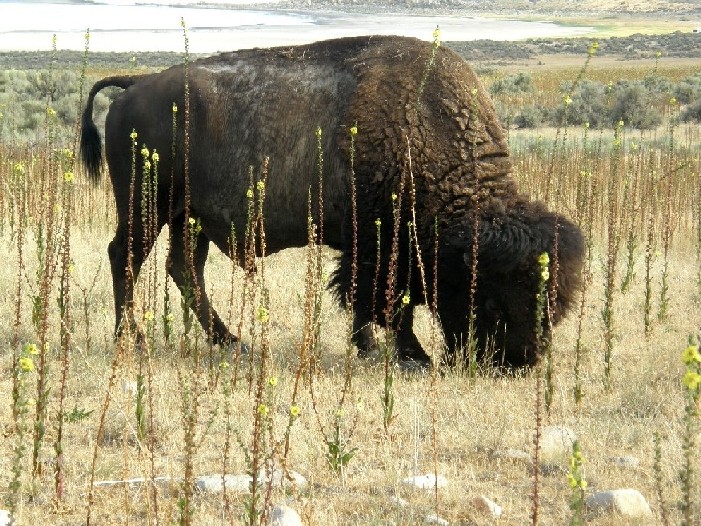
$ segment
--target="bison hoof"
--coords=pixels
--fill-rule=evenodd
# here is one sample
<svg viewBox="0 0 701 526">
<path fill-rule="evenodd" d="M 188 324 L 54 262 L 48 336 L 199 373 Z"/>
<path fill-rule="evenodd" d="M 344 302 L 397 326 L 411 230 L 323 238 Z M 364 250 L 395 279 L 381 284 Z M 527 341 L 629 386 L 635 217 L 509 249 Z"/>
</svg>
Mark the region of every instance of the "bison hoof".
<svg viewBox="0 0 701 526">
<path fill-rule="evenodd" d="M 397 365 L 400 371 L 407 373 L 413 373 L 424 374 L 429 372 L 431 368 L 431 362 L 423 360 L 418 360 L 411 358 L 402 358 L 397 361 Z"/>
<path fill-rule="evenodd" d="M 250 354 L 250 347 L 243 342 L 239 341 L 233 341 L 228 344 L 227 349 L 228 358 L 231 360 L 235 359 L 239 356 L 244 356 Z"/>
</svg>

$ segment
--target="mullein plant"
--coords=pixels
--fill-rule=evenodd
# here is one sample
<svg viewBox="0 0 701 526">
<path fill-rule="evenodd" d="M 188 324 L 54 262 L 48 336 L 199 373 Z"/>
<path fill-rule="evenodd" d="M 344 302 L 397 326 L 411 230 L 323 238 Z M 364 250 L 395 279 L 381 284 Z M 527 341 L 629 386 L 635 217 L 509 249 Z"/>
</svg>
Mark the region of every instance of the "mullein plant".
<svg viewBox="0 0 701 526">
<path fill-rule="evenodd" d="M 570 519 L 569 526 L 580 526 L 584 524 L 585 498 L 585 492 L 587 488 L 587 482 L 584 476 L 584 458 L 578 441 L 574 441 L 572 448 L 572 453 L 569 464 L 569 470 L 567 476 L 569 485 L 572 491 L 570 503 L 570 508 L 572 511 L 572 515 Z"/>
<path fill-rule="evenodd" d="M 670 114 L 669 118 L 664 180 L 665 184 L 663 191 L 664 198 L 662 216 L 663 221 L 662 230 L 662 243 L 663 267 L 661 276 L 659 304 L 658 309 L 658 320 L 662 321 L 666 319 L 669 307 L 669 255 L 673 229 L 673 211 L 674 207 L 673 200 L 674 184 L 679 178 L 676 153 L 675 133 L 678 119 L 678 109 L 675 113 L 677 104 L 674 98 L 670 104 Z"/>
<path fill-rule="evenodd" d="M 348 426 L 346 415 L 349 399 L 352 395 L 353 361 L 356 351 L 353 342 L 353 312 L 357 283 L 357 244 L 358 240 L 357 225 L 357 208 L 355 174 L 355 140 L 358 133 L 357 125 L 352 125 L 349 130 L 350 141 L 349 156 L 351 183 L 352 245 L 351 284 L 349 295 L 345 300 L 348 322 L 344 364 L 343 383 L 339 396 L 331 415 L 330 431 L 323 423 L 317 404 L 314 388 L 314 371 L 310 366 L 308 380 L 313 410 L 326 447 L 326 459 L 330 468 L 344 480 L 345 468 L 354 456 L 358 448 L 350 446 L 358 415 L 357 411 Z M 286 434 L 289 435 L 290 424 L 299 416 L 300 410 L 297 402 L 300 379 L 313 346 L 309 343 L 317 344 L 319 339 L 321 306 L 321 294 L 325 280 L 321 274 L 321 255 L 318 245 L 316 229 L 313 220 L 310 193 L 309 202 L 307 265 L 307 275 L 305 281 L 305 302 L 304 325 L 298 370 L 296 372 Z M 321 129 L 317 133 L 318 167 L 321 175 Z M 287 458 L 289 447 L 289 436 L 285 436 L 284 458 Z M 379 241 L 378 248 L 375 282 L 379 279 Z M 323 217 L 322 201 L 319 200 L 319 215 Z M 377 225 L 377 235 L 381 234 Z M 373 295 L 373 313 L 375 299 Z"/>
<path fill-rule="evenodd" d="M 20 503 L 22 483 L 23 461 L 27 447 L 25 442 L 28 429 L 29 431 L 28 418 L 29 411 L 35 404 L 35 400 L 29 397 L 29 384 L 35 371 L 35 358 L 40 352 L 35 344 L 30 343 L 23 346 L 13 361 L 13 385 L 12 402 L 15 442 L 11 467 L 12 479 L 9 485 L 6 500 L 10 513 L 16 517 Z"/>
<path fill-rule="evenodd" d="M 696 439 L 699 411 L 699 402 L 701 398 L 701 354 L 698 344 L 691 341 L 681 355 L 685 370 L 682 380 L 686 398 L 684 419 L 685 431 L 683 439 L 684 465 L 679 475 L 682 485 L 682 498 L 680 506 L 683 516 L 682 526 L 694 526 L 698 524 L 695 520 L 696 515 L 699 511 L 694 502 L 694 496 L 698 494 L 698 488 L 693 467 L 697 453 L 696 448 Z"/>
<path fill-rule="evenodd" d="M 578 183 L 578 195 L 577 204 L 578 216 L 577 221 L 585 234 L 587 253 L 582 274 L 582 281 L 577 330 L 577 338 L 575 346 L 574 380 L 573 395 L 576 404 L 580 403 L 584 395 L 581 377 L 581 366 L 583 350 L 583 332 L 588 288 L 593 280 L 592 268 L 594 244 L 593 237 L 593 226 L 595 213 L 596 187 L 596 181 L 592 174 L 590 162 L 587 158 L 585 169 L 580 171 L 580 177 Z M 584 130 L 583 149 L 588 158 L 588 140 L 589 124 L 585 123 Z"/>
<path fill-rule="evenodd" d="M 59 308 L 60 322 L 61 366 L 56 424 L 56 435 L 54 443 L 56 458 L 55 481 L 55 496 L 57 503 L 62 502 L 65 482 L 63 441 L 64 403 L 67 392 L 69 361 L 73 330 L 71 312 L 71 305 L 70 284 L 74 266 L 71 257 L 70 237 L 71 233 L 71 220 L 73 216 L 73 187 L 74 175 L 73 170 L 75 157 L 72 151 L 67 149 L 57 153 L 61 158 L 58 169 L 63 173 L 61 189 L 61 207 L 62 213 L 61 236 L 59 252 L 60 266 L 58 303 Z"/>
<path fill-rule="evenodd" d="M 42 472 L 41 449 L 45 438 L 49 398 L 49 388 L 48 384 L 49 374 L 49 324 L 51 295 L 59 259 L 60 244 L 60 218 L 61 206 L 58 193 L 60 165 L 60 152 L 57 148 L 57 112 L 51 105 L 51 101 L 47 99 L 46 117 L 45 121 L 46 137 L 45 151 L 48 161 L 40 174 L 40 185 L 42 189 L 42 200 L 37 227 L 37 258 L 39 262 L 36 281 L 38 290 L 34 297 L 32 317 L 37 334 L 39 354 L 36 361 L 37 379 L 35 415 L 33 433 L 32 468 L 32 492 L 38 491 Z M 56 59 L 56 39 L 54 34 L 51 66 L 49 70 L 49 79 L 53 77 L 53 69 Z"/>
<path fill-rule="evenodd" d="M 617 263 L 620 241 L 620 222 L 618 201 L 619 197 L 619 186 L 618 181 L 620 166 L 623 161 L 622 149 L 624 128 L 624 121 L 618 121 L 614 132 L 613 145 L 610 161 L 610 171 L 607 192 L 608 211 L 607 220 L 607 245 L 606 262 L 604 270 L 605 278 L 604 305 L 601 314 L 604 325 L 604 384 L 607 390 L 612 387 L 612 377 L 613 357 L 615 342 L 615 323 L 614 304 L 616 287 Z"/>
<path fill-rule="evenodd" d="M 661 437 L 659 432 L 655 431 L 653 435 L 654 459 L 653 470 L 655 477 L 655 489 L 659 507 L 658 510 L 661 526 L 669 526 L 669 514 L 666 500 L 664 494 L 663 461 L 662 452 Z"/>
<path fill-rule="evenodd" d="M 540 498 L 540 443 L 542 427 L 542 403 L 544 398 L 543 389 L 543 378 L 545 374 L 541 363 L 536 374 L 536 396 L 535 419 L 535 430 L 533 442 L 533 481 L 531 497 L 531 526 L 537 526 L 539 520 Z M 550 260 L 547 252 L 543 252 L 538 258 L 538 262 L 540 270 L 540 277 L 538 289 L 536 296 L 536 313 L 535 328 L 536 339 L 539 349 L 542 344 L 543 336 L 543 321 L 545 317 L 548 303 L 547 294 L 547 284 L 550 277 L 549 272 L 549 266 Z"/>
</svg>

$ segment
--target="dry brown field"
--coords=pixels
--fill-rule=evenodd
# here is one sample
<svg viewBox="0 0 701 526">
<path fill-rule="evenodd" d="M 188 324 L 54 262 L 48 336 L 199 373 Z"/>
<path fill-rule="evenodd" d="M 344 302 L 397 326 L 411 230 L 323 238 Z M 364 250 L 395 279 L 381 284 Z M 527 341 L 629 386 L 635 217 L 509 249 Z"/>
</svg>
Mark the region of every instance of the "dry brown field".
<svg viewBox="0 0 701 526">
<path fill-rule="evenodd" d="M 581 302 L 553 332 L 552 405 L 544 407 L 542 368 L 507 376 L 482 366 L 474 377 L 463 371 L 389 372 L 381 357 L 359 360 L 348 343 L 349 317 L 325 289 L 323 279 L 333 269 L 335 254 L 327 248 L 290 249 L 258 261 L 258 275 L 249 277 L 213 248 L 206 269 L 209 295 L 230 326 L 240 328 L 252 352 L 236 365 L 221 348 L 209 346 L 198 326 L 185 336 L 179 293 L 165 273 L 165 231 L 137 283 L 136 317 L 150 338 L 138 350 L 131 336 L 114 342 L 112 294 L 107 247 L 115 225 L 114 203 L 107 182 L 93 188 L 78 168 L 70 182 L 64 176 L 72 161 L 56 159 L 50 143 L 30 151 L 12 144 L 0 144 L 0 432 L 0 499 L 15 509 L 16 525 L 94 525 L 155 524 L 255 524 L 272 504 L 285 503 L 299 511 L 305 525 L 414 525 L 433 512 L 455 525 L 531 525 L 535 505 L 541 525 L 568 525 L 577 512 L 569 506 L 576 491 L 569 485 L 570 454 L 541 458 L 536 486 L 532 461 L 503 458 L 509 448 L 535 455 L 534 435 L 541 426 L 565 426 L 575 432 L 584 457 L 585 494 L 617 488 L 636 488 L 646 497 L 654 514 L 649 519 L 625 519 L 610 512 L 597 516 L 583 510 L 582 523 L 598 526 L 665 524 L 681 524 L 680 502 L 690 502 L 697 526 L 701 515 L 700 417 L 688 413 L 690 390 L 683 385 L 682 352 L 701 329 L 701 125 L 670 127 L 668 123 L 646 134 L 569 130 L 512 131 L 514 173 L 522 189 L 579 222 L 591 241 Z M 267 465 L 301 473 L 309 481 L 304 487 L 263 485 L 252 498 L 251 492 L 191 492 L 192 479 L 205 474 L 243 474 Z M 556 56 L 508 68 L 530 72 L 545 98 L 562 79 L 575 78 L 584 58 Z M 588 78 L 610 79 L 629 71 L 644 77 L 651 61 L 624 62 L 607 59 L 593 65 Z M 439 324 L 424 307 L 416 322 L 420 340 L 438 356 L 442 351 Z M 445 476 L 449 485 L 436 491 L 412 489 L 401 480 L 427 472 Z M 487 496 L 505 509 L 501 518 L 492 518 L 472 505 L 476 496 Z M 670 59 L 659 64 L 671 77 L 699 69 L 694 62 Z M 165 484 L 95 486 L 98 481 L 169 477 Z M 173 337 L 166 343 L 162 322 L 166 290 L 173 304 Z M 342 467 L 333 470 L 329 443 L 348 454 Z M 310 330 L 309 295 L 321 301 Z M 637 466 L 619 466 L 615 457 L 637 457 Z M 59 307 L 62 290 L 70 308 L 63 322 Z M 683 469 L 695 472 L 689 489 L 684 490 Z M 245 284 L 256 292 L 242 310 Z M 267 319 L 256 307 L 269 294 Z M 28 352 L 43 339 L 46 351 L 36 356 Z M 528 145 L 538 136 L 548 139 L 542 149 Z M 387 382 L 395 406 L 387 417 Z M 20 368 L 21 357 L 33 359 L 33 367 Z M 659 436 L 661 458 L 656 461 L 654 437 Z M 304 345 L 318 329 L 313 350 Z M 620 289 L 629 270 L 630 287 Z M 602 313 L 607 307 L 612 312 L 607 324 Z"/>
</svg>

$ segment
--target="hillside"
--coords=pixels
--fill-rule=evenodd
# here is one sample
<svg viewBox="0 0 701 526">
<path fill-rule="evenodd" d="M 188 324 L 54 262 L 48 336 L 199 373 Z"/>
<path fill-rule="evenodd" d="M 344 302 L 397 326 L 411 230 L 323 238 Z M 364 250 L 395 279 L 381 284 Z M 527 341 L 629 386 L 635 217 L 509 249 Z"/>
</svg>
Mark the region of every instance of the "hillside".
<svg viewBox="0 0 701 526">
<path fill-rule="evenodd" d="M 369 8 L 383 10 L 407 9 L 434 12 L 438 9 L 447 11 L 460 10 L 497 14 L 511 14 L 526 15 L 531 14 L 552 16 L 573 15 L 597 15 L 630 13 L 635 14 L 650 14 L 701 15 L 701 0 L 548 0 L 379 0 L 284 0 L 272 5 L 277 8 L 305 9 L 314 8 L 328 9 L 333 8 Z"/>
<path fill-rule="evenodd" d="M 537 58 L 543 55 L 578 55 L 584 57 L 592 40 L 589 36 L 576 38 L 540 39 L 530 39 L 522 41 L 504 41 L 482 40 L 444 43 L 473 63 L 488 62 L 518 61 Z M 599 46 L 596 56 L 626 59 L 651 58 L 660 53 L 661 57 L 690 58 L 701 58 L 701 33 L 675 32 L 670 34 L 649 35 L 637 34 L 626 37 L 617 37 L 597 39 Z M 109 53 L 91 52 L 89 60 L 91 68 L 123 69 L 128 70 L 135 66 L 158 69 L 182 62 L 182 54 L 161 52 L 141 53 Z M 52 59 L 52 53 L 48 51 L 34 52 L 0 52 L 0 68 L 7 70 L 24 69 L 47 69 Z M 79 69 L 82 62 L 82 52 L 61 50 L 57 52 L 57 63 L 62 67 Z"/>
</svg>

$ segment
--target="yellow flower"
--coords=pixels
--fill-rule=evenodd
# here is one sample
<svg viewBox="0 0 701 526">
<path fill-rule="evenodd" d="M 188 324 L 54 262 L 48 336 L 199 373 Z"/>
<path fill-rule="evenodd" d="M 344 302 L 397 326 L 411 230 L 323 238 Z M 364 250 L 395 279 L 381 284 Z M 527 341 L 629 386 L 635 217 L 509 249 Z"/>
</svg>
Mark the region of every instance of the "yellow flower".
<svg viewBox="0 0 701 526">
<path fill-rule="evenodd" d="M 381 224 L 381 219 L 379 218 L 378 217 L 375 221 L 375 226 L 378 228 L 380 228 Z"/>
<path fill-rule="evenodd" d="M 259 306 L 256 316 L 258 320 L 262 323 L 267 323 L 269 320 L 269 312 L 267 308 L 263 306 Z"/>
<path fill-rule="evenodd" d="M 278 378 L 274 376 L 268 378 L 268 384 L 272 387 L 276 387 L 278 383 Z"/>
<path fill-rule="evenodd" d="M 541 272 L 541 278 L 543 282 L 547 281 L 549 278 L 550 277 L 548 268 L 543 268 Z"/>
<path fill-rule="evenodd" d="M 259 192 L 263 192 L 265 189 L 265 182 L 261 180 L 257 182 L 256 186 Z"/>
<path fill-rule="evenodd" d="M 358 130 L 357 126 L 353 126 L 350 128 L 350 132 L 351 136 L 353 136 L 357 135 Z"/>
<path fill-rule="evenodd" d="M 29 372 L 34 371 L 34 363 L 31 357 L 21 357 L 19 360 L 19 366 L 22 372 Z"/>
<path fill-rule="evenodd" d="M 188 220 L 189 225 L 194 226 L 196 224 L 196 220 L 192 217 L 191 216 Z"/>
<path fill-rule="evenodd" d="M 701 383 L 701 374 L 691 370 L 687 370 L 685 374 L 682 379 L 682 383 L 691 391 L 696 391 Z"/>
<path fill-rule="evenodd" d="M 56 112 L 53 108 L 49 107 L 47 110 L 47 113 L 50 118 L 52 118 L 56 116 Z"/>
<path fill-rule="evenodd" d="M 146 158 L 148 157 L 150 152 L 149 151 L 146 147 L 147 146 L 143 146 L 140 153 L 141 153 L 142 157 Z"/>
<path fill-rule="evenodd" d="M 134 129 L 130 135 L 130 138 L 133 140 L 135 140 L 138 136 L 137 132 Z"/>
<path fill-rule="evenodd" d="M 393 202 L 397 200 L 398 197 L 396 193 L 392 193 L 391 198 Z"/>
<path fill-rule="evenodd" d="M 322 135 L 322 131 L 321 127 L 317 127 L 315 134 L 318 139 L 320 139 Z"/>
<path fill-rule="evenodd" d="M 300 416 L 301 412 L 300 408 L 296 405 L 292 405 L 289 410 L 291 418 L 296 418 Z"/>
<path fill-rule="evenodd" d="M 590 46 L 588 50 L 588 54 L 591 56 L 595 54 L 599 46 L 599 45 L 598 41 L 594 41 Z"/>
<path fill-rule="evenodd" d="M 39 354 L 39 350 L 37 346 L 32 343 L 28 343 L 30 344 L 26 344 L 24 349 L 27 354 L 32 355 L 37 355 Z"/>
<path fill-rule="evenodd" d="M 404 305 L 408 305 L 410 302 L 410 296 L 409 294 L 405 294 L 402 298 L 402 302 Z"/>
<path fill-rule="evenodd" d="M 144 313 L 144 319 L 148 322 L 153 321 L 154 319 L 154 315 L 152 311 L 149 310 Z"/>
<path fill-rule="evenodd" d="M 258 406 L 257 412 L 262 416 L 267 416 L 269 412 L 269 410 L 268 406 L 262 403 Z"/>
<path fill-rule="evenodd" d="M 572 100 L 570 96 L 568 94 L 566 97 L 565 95 L 564 102 L 565 106 L 569 106 L 572 102 Z"/>
<path fill-rule="evenodd" d="M 158 163 L 159 161 L 159 156 L 155 149 L 152 155 L 152 160 L 154 163 Z"/>
<path fill-rule="evenodd" d="M 222 371 L 226 371 L 230 366 L 228 362 L 226 361 L 221 361 L 219 364 L 219 369 Z"/>
<path fill-rule="evenodd" d="M 172 111 L 173 113 L 177 113 L 178 109 L 177 104 L 174 102 L 172 105 Z"/>
<path fill-rule="evenodd" d="M 253 199 L 254 195 L 253 189 L 249 187 L 246 193 L 246 197 L 249 199 Z"/>
<path fill-rule="evenodd" d="M 74 180 L 74 176 L 73 172 L 69 171 L 68 171 L 64 173 L 64 181 L 67 183 L 72 183 Z"/>
<path fill-rule="evenodd" d="M 438 47 L 440 44 L 440 29 L 438 25 L 437 25 L 433 32 L 433 39 L 435 47 Z"/>
<path fill-rule="evenodd" d="M 538 262 L 541 267 L 546 267 L 549 263 L 550 262 L 549 255 L 547 252 L 543 252 L 538 258 Z"/>
<path fill-rule="evenodd" d="M 699 353 L 699 347 L 696 345 L 690 345 L 682 352 L 682 359 L 684 364 L 689 365 L 695 362 L 701 363 L 701 353 Z"/>
</svg>

